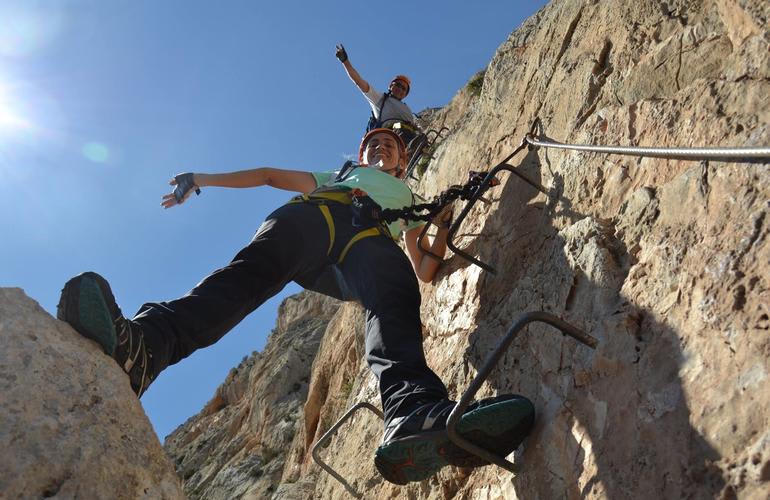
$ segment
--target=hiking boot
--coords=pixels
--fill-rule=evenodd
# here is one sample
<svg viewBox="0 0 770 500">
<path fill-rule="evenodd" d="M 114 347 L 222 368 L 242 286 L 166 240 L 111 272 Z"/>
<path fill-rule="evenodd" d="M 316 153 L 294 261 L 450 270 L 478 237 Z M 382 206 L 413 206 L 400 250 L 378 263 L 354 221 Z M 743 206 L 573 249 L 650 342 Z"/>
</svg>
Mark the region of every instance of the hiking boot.
<svg viewBox="0 0 770 500">
<path fill-rule="evenodd" d="M 395 418 L 386 427 L 383 442 L 376 451 L 375 464 L 381 475 L 389 482 L 401 485 L 411 482 L 425 480 L 447 464 L 462 467 L 476 467 L 489 465 L 488 461 L 470 453 L 451 442 L 446 432 L 446 420 L 457 403 L 447 400 L 423 404 L 406 416 Z M 534 407 L 528 399 L 517 395 L 505 395 L 481 400 L 468 407 L 458 422 L 457 429 L 460 435 L 477 445 L 499 456 L 506 456 L 517 448 L 530 431 L 534 422 Z"/>
<path fill-rule="evenodd" d="M 152 353 L 145 343 L 143 334 L 138 324 L 126 319 L 122 314 L 115 300 L 107 281 L 97 273 L 86 272 L 69 280 L 64 286 L 57 308 L 57 318 L 68 323 L 81 335 L 98 343 L 106 354 L 110 355 L 129 376 L 132 388 L 139 398 L 146 390 L 156 375 L 152 370 Z"/>
</svg>

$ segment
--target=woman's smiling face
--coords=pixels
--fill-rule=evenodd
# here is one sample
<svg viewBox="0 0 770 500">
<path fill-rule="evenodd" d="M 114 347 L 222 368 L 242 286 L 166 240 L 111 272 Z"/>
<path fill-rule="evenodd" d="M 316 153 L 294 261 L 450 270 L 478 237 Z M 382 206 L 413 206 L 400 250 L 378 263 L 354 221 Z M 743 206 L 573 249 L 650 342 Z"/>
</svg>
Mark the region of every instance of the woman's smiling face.
<svg viewBox="0 0 770 500">
<path fill-rule="evenodd" d="M 365 164 L 372 166 L 382 161 L 381 170 L 396 176 L 399 170 L 401 152 L 396 139 L 386 132 L 374 134 L 367 142 L 363 158 Z"/>
</svg>

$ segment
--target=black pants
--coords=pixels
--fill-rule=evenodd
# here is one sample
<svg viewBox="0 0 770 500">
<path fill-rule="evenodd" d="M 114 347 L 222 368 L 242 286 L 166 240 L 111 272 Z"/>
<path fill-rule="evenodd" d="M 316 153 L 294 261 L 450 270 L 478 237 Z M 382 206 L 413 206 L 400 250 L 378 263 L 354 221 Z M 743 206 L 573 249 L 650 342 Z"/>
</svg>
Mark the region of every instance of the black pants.
<svg viewBox="0 0 770 500">
<path fill-rule="evenodd" d="M 353 227 L 350 206 L 334 203 L 328 204 L 335 227 L 335 242 L 329 255 L 330 236 L 327 224 L 318 206 L 309 202 L 284 205 L 270 215 L 247 246 L 225 267 L 209 275 L 185 296 L 173 301 L 144 304 L 133 321 L 140 325 L 153 355 L 156 373 L 188 356 L 197 349 L 212 345 L 257 307 L 277 293 L 290 281 L 337 298 L 358 300 L 366 310 L 366 360 L 378 379 L 386 421 L 406 413 L 415 401 L 447 398 L 445 384 L 427 367 L 422 347 L 419 286 L 408 258 L 393 240 L 381 235 L 361 239 L 352 246 L 340 265 L 334 265 L 342 249 L 361 228 Z"/>
</svg>

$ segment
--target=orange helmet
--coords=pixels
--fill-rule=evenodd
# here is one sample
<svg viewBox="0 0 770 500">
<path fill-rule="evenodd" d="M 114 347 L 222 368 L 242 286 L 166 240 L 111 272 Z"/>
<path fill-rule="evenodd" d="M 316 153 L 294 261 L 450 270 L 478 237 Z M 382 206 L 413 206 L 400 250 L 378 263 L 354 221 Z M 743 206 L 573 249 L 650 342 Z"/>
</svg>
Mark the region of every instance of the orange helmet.
<svg viewBox="0 0 770 500">
<path fill-rule="evenodd" d="M 396 75 L 391 82 L 392 83 L 396 81 L 400 81 L 404 83 L 405 84 L 407 88 L 406 90 L 406 94 L 408 94 L 410 89 L 411 84 L 411 80 L 405 75 Z"/>
<path fill-rule="evenodd" d="M 394 130 L 387 128 L 375 128 L 365 134 L 360 143 L 358 160 L 360 164 L 363 160 L 363 155 L 367 144 L 374 135 L 378 133 L 386 133 L 394 138 L 399 148 L 399 155 L 405 158 L 407 150 L 406 146 L 403 140 Z"/>
</svg>

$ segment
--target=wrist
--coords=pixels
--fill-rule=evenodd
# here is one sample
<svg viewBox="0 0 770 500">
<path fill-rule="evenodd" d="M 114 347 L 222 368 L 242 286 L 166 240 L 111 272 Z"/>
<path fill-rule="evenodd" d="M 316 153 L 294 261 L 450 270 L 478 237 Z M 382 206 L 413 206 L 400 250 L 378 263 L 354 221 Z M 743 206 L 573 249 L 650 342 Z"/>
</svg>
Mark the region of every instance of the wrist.
<svg viewBox="0 0 770 500">
<path fill-rule="evenodd" d="M 204 187 L 206 184 L 205 177 L 206 179 L 206 174 L 203 174 L 193 173 L 193 183 L 200 188 L 200 187 Z"/>
</svg>

